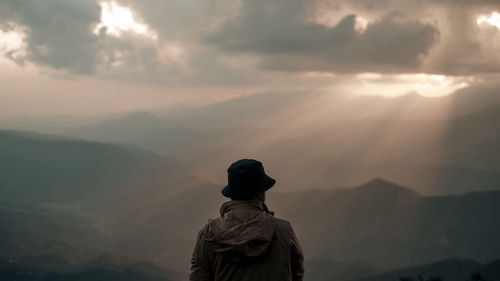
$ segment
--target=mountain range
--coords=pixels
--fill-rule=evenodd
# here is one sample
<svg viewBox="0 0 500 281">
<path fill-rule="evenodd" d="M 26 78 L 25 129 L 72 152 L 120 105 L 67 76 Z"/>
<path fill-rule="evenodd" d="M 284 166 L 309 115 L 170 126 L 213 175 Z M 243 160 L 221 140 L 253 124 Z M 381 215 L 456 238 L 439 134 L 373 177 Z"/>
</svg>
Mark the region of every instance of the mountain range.
<svg viewBox="0 0 500 281">
<path fill-rule="evenodd" d="M 20 259 L 0 259 L 0 280 L 19 281 L 85 281 L 89 280 L 98 281 L 134 281 L 138 280 L 161 281 L 179 280 L 180 276 L 177 273 L 166 270 L 150 262 L 131 259 L 130 257 L 104 255 L 96 258 L 81 265 L 71 264 L 63 258 L 56 255 L 45 255 L 33 257 L 24 257 Z"/>
<path fill-rule="evenodd" d="M 43 186 L 26 184 L 21 181 L 2 180 L 1 236 L 3 258 L 18 258 L 22 256 L 64 252 L 76 252 L 83 257 L 79 261 L 107 253 L 125 254 L 152 261 L 166 268 L 184 272 L 189 268 L 189 258 L 196 233 L 209 218 L 217 216 L 217 211 L 223 200 L 219 192 L 221 186 L 183 175 L 176 170 L 178 166 L 168 169 L 162 156 L 123 146 L 41 136 L 8 131 L 1 135 L 11 147 L 4 146 L 3 166 L 10 169 L 8 174 L 1 175 L 8 180 L 13 174 L 35 179 L 40 170 L 44 170 Z M 409 188 L 381 179 L 376 179 L 357 187 L 333 188 L 291 192 L 285 192 L 279 182 L 267 198 L 268 206 L 279 216 L 291 221 L 303 245 L 308 260 L 334 260 L 341 264 L 361 264 L 372 272 L 381 272 L 399 267 L 413 266 L 456 257 L 466 257 L 483 263 L 499 258 L 500 248 L 498 220 L 500 191 L 466 193 L 461 195 L 425 196 Z M 121 180 L 105 182 L 105 190 L 86 190 L 83 197 L 80 188 L 99 185 L 100 177 L 89 178 L 98 183 L 89 185 L 65 174 L 67 182 L 60 180 L 61 174 L 58 168 L 83 154 L 105 170 L 118 173 L 113 176 Z M 156 171 L 153 181 L 144 180 L 134 181 L 136 176 L 131 172 L 137 163 L 149 163 L 149 172 Z M 84 175 L 95 173 L 93 165 L 79 165 L 77 160 L 70 168 Z M 65 149 L 64 157 L 48 158 L 51 149 Z M 25 166 L 7 165 L 17 158 L 30 163 Z M 21 194 L 14 191 L 18 188 L 25 191 Z M 328 271 L 329 266 L 323 262 L 324 270 Z M 104 154 L 108 161 L 100 160 Z M 76 146 L 83 149 L 69 149 Z M 28 199 L 19 201 L 25 195 Z M 103 154 L 106 150 L 114 153 Z M 43 161 L 38 161 L 41 154 Z"/>
<path fill-rule="evenodd" d="M 500 210 L 500 134 L 495 126 L 500 117 L 500 98 L 486 89 L 476 92 L 468 88 L 447 97 L 432 99 L 412 95 L 391 99 L 376 97 L 351 98 L 340 95 L 289 93 L 256 95 L 203 107 L 176 112 L 138 113 L 93 123 L 84 122 L 61 128 L 53 135 L 15 130 L 0 130 L 0 279 L 27 280 L 97 280 L 105 275 L 110 280 L 183 280 L 189 268 L 189 259 L 197 232 L 211 218 L 218 216 L 218 208 L 224 200 L 219 191 L 226 181 L 226 168 L 234 160 L 247 157 L 262 160 L 268 173 L 277 179 L 277 184 L 269 194 L 266 202 L 276 215 L 290 220 L 305 250 L 308 281 L 345 280 L 374 281 L 439 274 L 445 280 L 465 279 L 471 271 L 479 271 L 494 280 L 500 254 L 500 228 L 497 222 Z"/>
<path fill-rule="evenodd" d="M 393 270 L 365 278 L 355 281 L 371 281 L 402 280 L 430 280 L 437 277 L 444 281 L 451 280 L 477 280 L 472 276 L 481 276 L 482 280 L 500 280 L 500 260 L 496 260 L 491 262 L 482 264 L 470 259 L 464 259 L 455 258 L 403 269 Z"/>
<path fill-rule="evenodd" d="M 290 191 L 355 185 L 377 177 L 389 178 L 426 195 L 460 194 L 469 191 L 485 191 L 497 188 L 500 182 L 500 154 L 491 152 L 500 150 L 500 132 L 493 129 L 500 117 L 500 101 L 497 94 L 491 89 L 474 88 L 461 90 L 451 95 L 439 98 L 427 98 L 414 94 L 393 98 L 371 97 L 350 97 L 338 94 L 284 93 L 270 93 L 253 95 L 197 108 L 191 108 L 170 113 L 166 112 L 137 112 L 130 115 L 84 125 L 63 127 L 58 131 L 58 135 L 90 141 L 107 142 L 130 145 L 157 153 L 165 157 L 174 157 L 185 163 L 198 176 L 210 182 L 219 182 L 227 165 L 236 159 L 247 157 L 261 159 Z"/>
</svg>

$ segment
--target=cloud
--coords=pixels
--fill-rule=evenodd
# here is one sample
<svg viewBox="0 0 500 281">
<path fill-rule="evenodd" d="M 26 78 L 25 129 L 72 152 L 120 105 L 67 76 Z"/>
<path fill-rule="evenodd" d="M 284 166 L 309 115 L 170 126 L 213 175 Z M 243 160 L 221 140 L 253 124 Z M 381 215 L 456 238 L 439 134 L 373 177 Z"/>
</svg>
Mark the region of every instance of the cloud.
<svg viewBox="0 0 500 281">
<path fill-rule="evenodd" d="M 0 21 L 4 26 L 8 24 L 22 27 L 26 34 L 26 53 L 25 60 L 31 61 L 37 64 L 48 66 L 58 69 L 66 69 L 78 73 L 92 73 L 99 60 L 98 55 L 100 47 L 99 39 L 91 30 L 91 26 L 99 21 L 100 13 L 100 6 L 94 1 L 77 0 L 73 1 L 39 0 L 8 0 L 0 2 Z"/>
<path fill-rule="evenodd" d="M 439 32 L 433 24 L 425 23 L 415 20 L 407 20 L 395 14 L 390 14 L 375 22 L 369 24 L 363 32 L 356 30 L 356 15 L 347 15 L 336 25 L 331 27 L 308 20 L 312 8 L 303 4 L 307 1 L 259 0 L 249 0 L 243 2 L 240 14 L 237 18 L 227 21 L 221 28 L 210 34 L 205 38 L 205 42 L 216 46 L 224 51 L 238 53 L 254 53 L 264 56 L 263 68 L 287 71 L 325 71 L 348 72 L 364 72 L 368 71 L 387 72 L 405 71 L 410 72 L 419 71 L 420 62 L 422 58 L 438 40 Z"/>
<path fill-rule="evenodd" d="M 500 9 L 499 1 L 403 0 L 169 0 L 162 1 L 140 0 L 116 0 L 117 5 L 130 9 L 139 26 L 143 26 L 155 38 L 140 35 L 132 30 L 121 30 L 119 36 L 101 26 L 101 4 L 96 0 L 5 0 L 0 2 L 0 31 L 5 33 L 20 29 L 23 33 L 22 53 L 10 49 L 1 53 L 19 64 L 30 62 L 41 69 L 78 75 L 82 74 L 113 79 L 151 81 L 175 86 L 226 85 L 268 83 L 274 79 L 296 78 L 300 74 L 312 72 L 355 74 L 370 72 L 391 74 L 404 73 L 421 73 L 463 76 L 500 72 L 500 29 L 476 24 L 477 16 Z M 96 32 L 96 26 L 100 26 L 100 32 Z M 360 30 L 359 23 L 365 23 Z"/>
<path fill-rule="evenodd" d="M 442 42 L 436 49 L 427 59 L 427 64 L 425 68 L 426 72 L 440 73 L 450 75 L 478 75 L 488 73 L 500 73 L 500 29 L 493 26 L 483 25 L 477 24 L 477 19 L 482 13 L 494 11 L 495 7 L 486 5 L 457 6 L 447 7 L 441 18 L 440 26 L 442 30 Z M 496 5 L 500 8 L 500 3 Z"/>
<path fill-rule="evenodd" d="M 460 76 L 467 75 L 481 75 L 487 73 L 500 73 L 500 30 L 488 25 L 477 25 L 477 19 L 482 15 L 490 15 L 495 11 L 500 12 L 500 1 L 494 0 L 423 0 L 419 1 L 405 0 L 351 0 L 342 2 L 344 9 L 356 10 L 360 13 L 370 15 L 379 15 L 391 10 L 402 14 L 408 18 L 424 20 L 435 22 L 440 34 L 440 40 L 424 59 L 421 71 L 429 73 Z M 340 1 L 318 0 L 322 2 L 338 2 Z"/>
<path fill-rule="evenodd" d="M 168 70 L 172 61 L 162 66 L 159 52 L 164 44 L 155 41 L 155 39 L 136 32 L 124 30 L 119 35 L 107 32 L 106 26 L 99 25 L 101 18 L 101 7 L 97 1 L 81 0 L 64 1 L 56 0 L 9 0 L 0 2 L 0 29 L 7 30 L 21 30 L 24 35 L 23 49 L 23 57 L 17 56 L 15 62 L 21 64 L 28 62 L 45 68 L 72 74 L 99 75 L 106 77 L 124 78 L 128 79 L 133 77 L 142 79 L 146 77 L 153 78 L 160 67 L 164 67 Z"/>
</svg>

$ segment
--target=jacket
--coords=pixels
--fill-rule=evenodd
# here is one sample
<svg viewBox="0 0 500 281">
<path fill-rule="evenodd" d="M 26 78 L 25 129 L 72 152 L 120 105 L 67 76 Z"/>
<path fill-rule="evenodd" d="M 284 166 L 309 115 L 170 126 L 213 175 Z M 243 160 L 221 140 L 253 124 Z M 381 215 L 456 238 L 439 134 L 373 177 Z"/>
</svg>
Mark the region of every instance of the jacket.
<svg viewBox="0 0 500 281">
<path fill-rule="evenodd" d="M 258 200 L 248 200 L 242 201 L 233 200 L 224 203 L 221 208 L 221 217 L 211 221 L 199 232 L 191 261 L 191 268 L 190 281 L 302 281 L 304 273 L 303 262 L 303 252 L 290 223 L 284 220 L 276 218 L 263 202 Z"/>
</svg>

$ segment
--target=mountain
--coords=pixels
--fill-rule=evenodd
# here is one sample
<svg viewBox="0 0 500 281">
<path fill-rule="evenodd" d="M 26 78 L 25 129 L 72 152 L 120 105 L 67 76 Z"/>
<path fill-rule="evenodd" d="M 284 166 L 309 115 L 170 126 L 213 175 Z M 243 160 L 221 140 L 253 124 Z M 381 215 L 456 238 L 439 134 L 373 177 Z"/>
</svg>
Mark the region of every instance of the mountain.
<svg viewBox="0 0 500 281">
<path fill-rule="evenodd" d="M 0 185 L 0 195 L 1 201 L 10 201 L 63 202 L 67 203 L 108 196 L 119 187 L 121 192 L 125 192 L 127 186 L 142 179 L 150 183 L 160 180 L 159 175 L 165 180 L 171 175 L 175 175 L 179 173 L 181 166 L 180 162 L 173 158 L 166 158 L 153 153 L 131 147 L 83 141 L 65 138 L 14 131 L 0 130 Z"/>
<path fill-rule="evenodd" d="M 416 95 L 410 95 L 394 98 L 370 97 L 348 97 L 344 95 L 310 94 L 250 96 L 185 112 L 182 118 L 170 120 L 192 120 L 190 124 L 203 123 L 206 127 L 217 126 L 220 120 L 228 120 L 234 127 L 216 140 L 207 144 L 194 163 L 197 171 L 210 181 L 215 181 L 221 177 L 220 171 L 236 159 L 245 157 L 261 159 L 287 189 L 291 191 L 354 185 L 378 177 L 391 178 L 426 195 L 459 194 L 470 191 L 487 191 L 500 187 L 500 154 L 491 152 L 500 150 L 500 131 L 491 129 L 500 117 L 500 101 L 496 92 L 490 89 L 472 88 L 439 98 L 428 98 Z M 246 102 L 250 108 L 258 104 L 263 109 L 250 112 L 241 109 Z M 200 136 L 199 141 L 204 142 L 204 138 Z"/>
<path fill-rule="evenodd" d="M 377 281 L 398 280 L 401 278 L 406 278 L 409 280 L 420 280 L 419 276 L 427 280 L 430 278 L 440 276 L 443 281 L 464 280 L 471 280 L 471 276 L 478 273 L 482 276 L 483 280 L 500 280 L 500 269 L 499 271 L 500 260 L 482 264 L 470 259 L 463 259 L 455 258 L 436 262 L 414 267 L 394 270 L 366 278 L 355 280 L 362 281 Z"/>
<path fill-rule="evenodd" d="M 333 186 L 351 186 L 374 177 L 391 178 L 426 195 L 435 195 L 458 194 L 470 191 L 484 191 L 496 189 L 500 186 L 500 154 L 491 152 L 500 150 L 500 131 L 491 129 L 498 120 L 500 110 L 495 109 L 493 113 L 483 112 L 463 116 L 458 119 L 430 121 L 399 121 L 379 119 L 356 121 L 338 120 L 328 126 L 323 124 L 323 118 L 310 127 L 320 126 L 318 130 L 295 128 L 291 126 L 301 121 L 295 120 L 289 124 L 283 124 L 280 129 L 265 131 L 255 130 L 251 133 L 228 136 L 210 148 L 200 163 L 199 169 L 213 180 L 220 176 L 216 169 L 242 157 L 248 157 L 260 159 L 288 190 L 306 190 L 312 188 L 329 188 Z"/>
<path fill-rule="evenodd" d="M 26 190 L 25 195 L 32 194 L 29 201 L 1 199 L 9 204 L 0 209 L 0 231 L 2 251 L 10 256 L 51 255 L 65 252 L 72 264 L 79 264 L 84 260 L 103 252 L 132 255 L 184 273 L 189 269 L 189 258 L 197 232 L 211 218 L 218 216 L 218 210 L 224 198 L 219 194 L 223 183 L 217 184 L 202 181 L 182 173 L 183 169 L 175 170 L 164 169 L 165 158 L 133 148 L 107 144 L 103 144 L 12 132 L 3 132 L 3 139 L 2 152 L 10 162 L 4 162 L 10 173 L 22 173 L 25 178 L 36 178 L 42 168 L 45 178 L 37 178 L 38 186 L 52 186 L 52 191 L 48 196 L 43 188 L 31 189 L 21 181 L 11 181 Z M 483 262 L 498 258 L 500 251 L 498 219 L 500 198 L 500 192 L 494 191 L 442 196 L 424 196 L 409 188 L 378 178 L 356 187 L 316 189 L 286 193 L 278 177 L 278 184 L 268 196 L 267 203 L 277 216 L 290 220 L 303 246 L 308 263 L 318 271 L 337 276 L 344 276 L 353 271 L 361 278 L 398 267 L 412 266 L 455 257 L 466 257 Z M 83 185 L 68 188 L 68 183 L 79 184 L 66 174 L 60 180 L 61 172 L 55 168 L 67 166 L 68 171 L 76 170 L 83 174 L 95 173 L 94 167 L 77 160 L 82 154 L 105 167 L 109 173 L 113 172 L 127 183 L 103 185 L 104 190 L 86 190 L 84 200 L 75 200 L 81 197 Z M 90 186 L 99 186 L 101 177 L 89 177 Z M 153 167 L 146 170 L 135 170 L 136 159 L 142 159 L 141 167 Z M 16 159 L 22 159 L 27 166 L 6 165 Z M 52 150 L 58 150 L 63 156 L 55 160 L 50 157 Z M 13 192 L 4 192 L 11 198 L 24 198 Z M 57 246 L 58 243 L 67 244 L 66 248 Z M 330 268 L 337 264 L 339 272 Z M 66 268 L 66 264 L 59 262 L 61 267 Z M 101 159 L 104 154 L 108 162 Z M 118 168 L 112 164 L 119 162 Z M 90 249 L 82 254 L 82 249 Z"/>
<path fill-rule="evenodd" d="M 84 126 L 100 122 L 121 116 L 121 114 L 108 114 L 101 116 L 80 116 L 65 114 L 53 114 L 55 115 L 32 116 L 26 116 L 14 118 L 0 119 L 0 128 L 23 131 L 35 131 L 46 134 L 60 134 L 60 132 L 66 128 Z"/>
<path fill-rule="evenodd" d="M 0 232 L 0 257 L 7 256 L 12 257 L 68 253 L 69 260 L 77 260 L 104 252 L 123 253 L 129 250 L 140 255 L 149 257 L 148 249 L 158 249 L 158 244 L 143 247 L 145 238 L 149 235 L 157 240 L 158 235 L 154 228 L 149 234 L 133 227 L 158 219 L 159 212 L 153 214 L 149 210 L 157 211 L 156 207 L 164 209 L 167 198 L 174 198 L 173 194 L 201 185 L 200 181 L 191 175 L 181 162 L 171 157 L 166 157 L 129 146 L 92 142 L 26 132 L 2 130 L 0 134 Z M 184 237 L 185 233 L 179 232 L 167 239 L 169 243 L 164 247 L 175 248 L 176 237 Z M 139 240 L 136 248 L 126 242 L 133 238 Z M 177 211 L 173 209 L 167 211 L 171 215 Z"/>
<path fill-rule="evenodd" d="M 306 281 L 340 280 L 345 281 L 376 281 L 399 280 L 415 281 L 424 280 L 431 280 L 438 277 L 443 281 L 464 280 L 474 280 L 470 277 L 479 273 L 483 280 L 500 280 L 500 259 L 485 263 L 480 263 L 472 259 L 456 258 L 451 258 L 422 265 L 395 269 L 384 272 L 380 272 L 363 263 L 357 262 L 341 262 L 330 259 L 311 259 L 306 262 L 307 273 L 305 277 Z"/>
<path fill-rule="evenodd" d="M 83 265 L 75 266 L 68 270 L 53 269 L 54 266 L 47 267 L 39 263 L 33 262 L 28 262 L 24 260 L 10 259 L 0 259 L 0 279 L 12 281 L 49 281 L 47 280 L 56 281 L 84 281 L 88 280 L 103 281 L 120 281 L 124 280 L 131 281 L 140 281 L 144 280 L 157 281 L 179 280 L 178 274 L 174 272 L 163 269 L 150 262 L 135 260 L 129 257 L 125 258 L 107 255 L 96 258 Z M 53 257 L 60 261 L 64 261 L 64 258 L 58 257 Z"/>
<path fill-rule="evenodd" d="M 62 131 L 63 135 L 93 141 L 129 144 L 167 156 L 174 156 L 189 165 L 193 172 L 211 182 L 219 181 L 223 172 L 231 162 L 241 158 L 257 158 L 264 162 L 290 191 L 354 185 L 378 177 L 390 178 L 425 195 L 459 194 L 470 191 L 486 191 L 498 188 L 500 181 L 500 161 L 498 153 L 491 153 L 499 150 L 500 134 L 498 130 L 492 130 L 500 116 L 500 99 L 495 89 L 483 87 L 470 87 L 441 98 L 428 98 L 413 94 L 392 98 L 369 96 L 350 96 L 339 93 L 307 93 L 301 92 L 256 94 L 203 106 L 183 110 L 159 112 L 156 116 L 146 111 L 81 126 L 70 126 Z"/>
<path fill-rule="evenodd" d="M 129 146 L 93 142 L 13 131 L 0 131 L 0 166 L 4 172 L 0 174 L 1 201 L 5 203 L 0 211 L 0 252 L 15 256 L 59 254 L 62 250 L 58 243 L 66 245 L 71 249 L 67 259 L 77 261 L 104 252 L 136 256 L 185 273 L 189 268 L 189 258 L 197 231 L 212 217 L 218 216 L 218 209 L 223 199 L 219 192 L 225 181 L 209 182 L 200 180 L 188 169 L 176 160 Z M 464 257 L 483 262 L 498 258 L 500 252 L 498 219 L 500 192 L 494 191 L 438 196 L 429 196 L 415 190 L 379 178 L 357 187 L 339 188 L 333 180 L 344 172 L 332 162 L 321 162 L 328 157 L 313 157 L 318 160 L 315 169 L 296 170 L 306 160 L 293 154 L 273 161 L 286 161 L 289 172 L 277 177 L 278 183 L 268 197 L 268 205 L 279 216 L 291 221 L 303 245 L 307 257 L 319 271 L 324 270 L 337 277 L 345 273 L 328 269 L 333 264 L 346 266 L 346 272 L 357 271 L 360 278 L 376 272 L 428 263 L 453 257 Z M 304 177 L 317 169 L 329 175 L 315 174 L 322 183 L 322 189 L 316 189 L 311 184 L 306 191 L 290 192 L 286 185 L 291 179 Z M 274 176 L 277 164 L 265 160 L 267 173 Z M 279 153 L 289 151 L 285 141 L 279 148 Z M 402 169 L 393 163 L 393 173 L 398 175 Z M 90 253 L 80 254 L 81 249 L 90 249 Z M 54 260 L 62 267 L 67 267 L 64 262 Z M 217 168 L 217 162 L 208 162 Z M 492 189 L 499 188 L 492 182 Z"/>
<path fill-rule="evenodd" d="M 499 213 L 500 192 L 467 193 L 462 195 L 429 197 L 420 195 L 411 190 L 383 180 L 378 179 L 355 188 L 348 188 L 330 191 L 322 190 L 308 191 L 285 194 L 270 193 L 269 198 L 270 206 L 280 216 L 290 219 L 310 257 L 363 262 L 378 269 L 419 264 L 452 257 L 466 257 L 482 261 L 492 260 L 499 257 L 500 244 L 497 238 L 500 232 L 497 222 Z"/>
<path fill-rule="evenodd" d="M 315 93 L 297 92 L 266 92 L 247 95 L 229 100 L 192 108 L 179 112 L 170 113 L 169 111 L 165 111 L 162 115 L 166 116 L 171 121 L 182 126 L 187 126 L 195 128 L 218 129 L 228 129 L 242 127 L 265 127 L 268 120 L 277 115 L 291 108 L 294 108 L 310 100 L 324 95 Z"/>
<path fill-rule="evenodd" d="M 303 246 L 306 256 L 317 270 L 330 272 L 331 264 L 342 264 L 360 268 L 359 273 L 369 274 L 395 268 L 417 265 L 454 257 L 465 257 L 481 261 L 488 261 L 499 257 L 500 243 L 496 238 L 500 233 L 500 228 L 496 222 L 500 211 L 500 192 L 494 191 L 445 196 L 424 196 L 410 189 L 382 179 L 376 179 L 357 187 L 302 191 L 298 192 L 280 192 L 280 182 L 267 197 L 267 204 L 278 216 L 291 222 Z M 152 200 L 139 200 L 118 211 L 100 214 L 102 221 L 115 221 L 116 227 L 112 227 L 114 239 L 113 248 L 131 255 L 141 256 L 183 271 L 189 270 L 188 259 L 178 259 L 190 256 L 196 235 L 209 218 L 217 217 L 223 198 L 220 194 L 220 186 L 204 183 Z M 331 272 L 336 276 L 340 272 Z"/>
<path fill-rule="evenodd" d="M 351 261 L 341 261 L 330 258 L 310 258 L 305 261 L 305 274 L 304 281 L 324 281 L 339 280 L 346 281 L 359 279 L 374 275 L 378 273 L 378 270 L 367 264 L 361 262 Z"/>
<path fill-rule="evenodd" d="M 68 128 L 60 133 L 75 138 L 86 140 L 102 142 L 110 142 L 120 144 L 130 144 L 164 155 L 173 155 L 184 160 L 189 160 L 198 157 L 198 153 L 211 142 L 215 141 L 226 132 L 223 130 L 209 130 L 201 128 L 196 129 L 176 121 L 158 117 L 148 112 L 137 112 L 124 117 L 84 126 Z"/>
<path fill-rule="evenodd" d="M 67 210 L 53 206 L 45 205 L 24 204 L 20 202 L 7 202 L 3 197 L 0 207 L 0 258 L 17 258 L 24 256 L 27 258 L 32 255 L 43 256 L 43 259 L 37 261 L 37 263 L 42 263 L 48 261 L 52 261 L 51 263 L 56 263 L 58 268 L 66 268 L 66 261 L 69 263 L 78 263 L 85 259 L 86 256 L 92 255 L 98 252 L 98 247 L 103 245 L 103 238 L 99 229 L 90 224 L 88 220 L 76 212 Z M 60 257 L 64 257 L 64 263 L 53 261 L 54 254 Z"/>
</svg>

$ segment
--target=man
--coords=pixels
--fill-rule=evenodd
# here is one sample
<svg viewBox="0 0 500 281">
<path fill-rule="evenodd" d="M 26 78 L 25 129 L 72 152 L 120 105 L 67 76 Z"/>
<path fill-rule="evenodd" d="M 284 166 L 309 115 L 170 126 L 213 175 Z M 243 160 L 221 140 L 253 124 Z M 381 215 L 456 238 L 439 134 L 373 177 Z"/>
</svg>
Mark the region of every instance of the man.
<svg viewBox="0 0 500 281">
<path fill-rule="evenodd" d="M 232 163 L 228 169 L 228 184 L 222 190 L 222 195 L 232 199 L 223 204 L 220 211 L 222 217 L 212 220 L 199 232 L 192 258 L 190 281 L 196 281 L 302 281 L 304 272 L 302 250 L 289 222 L 274 217 L 274 213 L 269 211 L 265 203 L 265 192 L 273 186 L 276 181 L 265 174 L 262 163 L 252 159 L 242 159 Z"/>
</svg>

